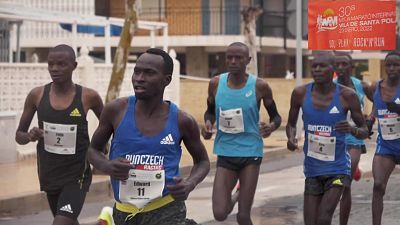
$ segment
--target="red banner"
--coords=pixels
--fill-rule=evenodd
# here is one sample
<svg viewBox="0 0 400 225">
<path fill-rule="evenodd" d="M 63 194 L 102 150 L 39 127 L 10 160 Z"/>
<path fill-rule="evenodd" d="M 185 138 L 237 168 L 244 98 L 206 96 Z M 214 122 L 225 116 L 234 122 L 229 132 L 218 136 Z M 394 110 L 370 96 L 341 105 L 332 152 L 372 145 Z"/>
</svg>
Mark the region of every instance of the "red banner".
<svg viewBox="0 0 400 225">
<path fill-rule="evenodd" d="M 325 0 L 309 0 L 308 7 L 308 48 L 312 50 L 382 50 L 393 50 L 396 46 L 396 4 L 395 0 L 341 0 L 337 1 Z"/>
</svg>

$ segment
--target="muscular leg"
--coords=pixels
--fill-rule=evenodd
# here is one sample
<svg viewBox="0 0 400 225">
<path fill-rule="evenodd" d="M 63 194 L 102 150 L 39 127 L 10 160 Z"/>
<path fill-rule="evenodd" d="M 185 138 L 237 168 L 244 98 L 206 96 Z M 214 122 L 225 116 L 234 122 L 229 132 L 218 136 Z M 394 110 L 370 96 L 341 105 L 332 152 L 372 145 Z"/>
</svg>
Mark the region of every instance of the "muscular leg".
<svg viewBox="0 0 400 225">
<path fill-rule="evenodd" d="M 237 181 L 238 177 L 238 173 L 232 170 L 227 169 L 222 167 L 217 167 L 214 181 L 212 199 L 212 205 L 214 217 L 217 221 L 222 221 L 226 219 L 229 214 L 232 210 L 235 203 L 232 199 L 231 193 Z"/>
<path fill-rule="evenodd" d="M 372 169 L 374 181 L 373 191 L 372 206 L 372 215 L 373 225 L 381 225 L 381 220 L 383 209 L 383 196 L 384 196 L 388 180 L 395 166 L 394 160 L 388 157 L 381 156 L 379 155 L 375 155 L 373 161 Z"/>
<path fill-rule="evenodd" d="M 322 197 L 322 195 L 316 195 L 304 194 L 303 212 L 304 222 L 305 225 L 317 225 L 317 221 L 319 212 L 319 208 Z"/>
<path fill-rule="evenodd" d="M 347 225 L 351 209 L 352 204 L 351 189 L 351 184 L 350 182 L 350 187 L 345 187 L 342 196 L 340 203 L 340 225 Z M 349 149 L 349 151 L 351 158 L 351 174 L 354 175 L 354 173 L 357 167 L 360 160 L 361 151 L 358 149 Z"/>
<path fill-rule="evenodd" d="M 252 225 L 251 216 L 250 214 L 255 192 L 257 185 L 260 165 L 249 164 L 251 165 L 248 165 L 240 171 L 239 176 L 240 187 L 238 203 L 239 208 L 237 216 L 237 221 L 239 225 Z"/>
<path fill-rule="evenodd" d="M 74 220 L 65 216 L 60 215 L 56 215 L 53 222 L 53 225 L 79 225 L 79 222 L 76 220 Z"/>
<path fill-rule="evenodd" d="M 339 203 L 344 187 L 336 186 L 334 186 L 324 193 L 324 194 L 320 203 L 320 208 L 319 208 L 317 224 L 320 225 L 331 225 L 333 215 L 338 203 Z"/>
</svg>

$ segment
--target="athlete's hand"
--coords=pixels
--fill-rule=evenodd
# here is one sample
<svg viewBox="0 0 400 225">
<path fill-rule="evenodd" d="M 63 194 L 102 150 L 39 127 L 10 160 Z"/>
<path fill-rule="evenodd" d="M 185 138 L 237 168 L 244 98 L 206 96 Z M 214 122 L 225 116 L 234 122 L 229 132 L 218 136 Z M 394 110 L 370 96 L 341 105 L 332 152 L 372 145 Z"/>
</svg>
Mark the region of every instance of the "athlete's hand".
<svg viewBox="0 0 400 225">
<path fill-rule="evenodd" d="M 44 134 L 43 130 L 37 127 L 33 127 L 29 132 L 28 134 L 29 140 L 30 142 L 34 142 L 42 138 L 43 138 L 43 132 Z"/>
<path fill-rule="evenodd" d="M 349 121 L 344 120 L 342 121 L 340 121 L 336 123 L 335 128 L 336 131 L 344 133 L 351 133 L 352 127 L 348 122 Z"/>
<path fill-rule="evenodd" d="M 108 161 L 104 172 L 105 172 L 116 179 L 121 180 L 123 181 L 128 179 L 129 177 L 129 170 L 134 168 L 134 166 L 130 164 L 130 161 L 126 159 L 122 158 L 116 158 L 118 159 L 110 160 Z"/>
<path fill-rule="evenodd" d="M 371 139 L 371 136 L 375 133 L 372 130 L 375 120 L 375 118 L 373 116 L 365 115 L 365 119 L 368 130 L 369 135 L 368 136 L 369 139 Z"/>
<path fill-rule="evenodd" d="M 195 184 L 194 183 L 180 177 L 173 177 L 174 182 L 175 180 L 175 185 L 167 185 L 167 188 L 174 199 L 178 201 L 183 201 L 187 199 L 190 192 L 195 188 Z"/>
<path fill-rule="evenodd" d="M 203 138 L 207 140 L 211 138 L 213 133 L 212 131 L 213 127 L 212 123 L 208 120 L 207 120 L 204 127 L 202 127 L 201 132 L 201 133 L 203 137 Z"/>
<path fill-rule="evenodd" d="M 294 139 L 288 139 L 287 144 L 287 149 L 291 150 L 289 151 L 294 151 L 299 150 L 298 143 L 298 142 L 297 138 L 292 138 Z"/>
<path fill-rule="evenodd" d="M 262 137 L 265 138 L 269 137 L 274 130 L 275 129 L 273 124 L 270 123 L 268 124 L 264 122 L 260 122 L 259 125 L 259 131 Z"/>
</svg>

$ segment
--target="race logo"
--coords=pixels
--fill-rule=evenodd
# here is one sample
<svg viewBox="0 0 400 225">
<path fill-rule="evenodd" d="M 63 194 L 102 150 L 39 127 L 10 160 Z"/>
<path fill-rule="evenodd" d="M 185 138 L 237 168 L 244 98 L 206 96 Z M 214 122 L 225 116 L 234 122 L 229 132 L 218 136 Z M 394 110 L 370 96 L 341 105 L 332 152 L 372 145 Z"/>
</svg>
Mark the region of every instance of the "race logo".
<svg viewBox="0 0 400 225">
<path fill-rule="evenodd" d="M 333 30 L 337 28 L 338 26 L 338 16 L 336 16 L 334 10 L 330 8 L 329 8 L 325 10 L 322 15 L 320 14 L 318 15 L 317 20 L 317 24 L 318 32 L 329 30 Z"/>
</svg>

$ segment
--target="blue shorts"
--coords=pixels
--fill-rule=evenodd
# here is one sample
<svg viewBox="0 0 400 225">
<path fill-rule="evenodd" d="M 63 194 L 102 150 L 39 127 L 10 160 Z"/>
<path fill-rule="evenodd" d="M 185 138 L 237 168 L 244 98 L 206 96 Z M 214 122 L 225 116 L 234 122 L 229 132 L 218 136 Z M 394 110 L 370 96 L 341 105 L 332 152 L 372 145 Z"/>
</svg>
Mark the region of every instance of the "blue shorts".
<svg viewBox="0 0 400 225">
<path fill-rule="evenodd" d="M 390 158 L 394 159 L 394 160 L 396 164 L 400 164 L 400 145 L 398 150 L 393 150 L 378 144 L 376 148 L 376 150 L 375 155 L 386 156 Z"/>
</svg>

